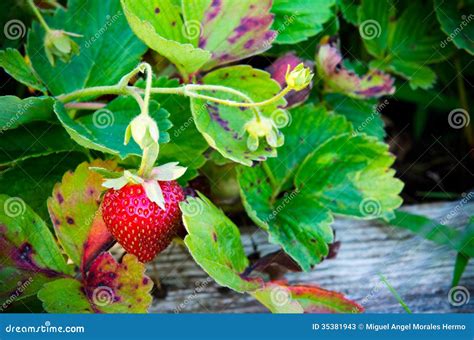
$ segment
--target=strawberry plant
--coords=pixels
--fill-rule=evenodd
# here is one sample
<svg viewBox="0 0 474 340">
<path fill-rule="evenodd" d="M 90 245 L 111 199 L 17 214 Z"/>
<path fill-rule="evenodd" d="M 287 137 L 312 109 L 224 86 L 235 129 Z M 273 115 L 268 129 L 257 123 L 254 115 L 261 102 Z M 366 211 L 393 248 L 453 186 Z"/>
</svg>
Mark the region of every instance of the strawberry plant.
<svg viewBox="0 0 474 340">
<path fill-rule="evenodd" d="M 235 1 L 135 1 L 129 0 L 97 1 L 70 0 L 64 3 L 27 0 L 21 7 L 29 27 L 23 24 L 25 39 L 6 41 L 0 54 L 0 67 L 21 85 L 22 94 L 0 96 L 1 149 L 0 242 L 0 297 L 6 300 L 28 281 L 21 293 L 1 310 L 25 305 L 29 310 L 57 313 L 146 313 L 152 301 L 153 275 L 145 272 L 147 266 L 174 241 L 187 249 L 197 264 L 220 285 L 250 295 L 274 313 L 333 312 L 363 312 L 363 307 L 341 294 L 312 285 L 270 279 L 261 269 L 263 261 L 251 264 L 244 250 L 237 224 L 228 216 L 245 215 L 257 227 L 264 231 L 299 271 L 311 271 L 329 255 L 336 238 L 331 226 L 337 214 L 353 218 L 391 220 L 402 203 L 402 184 L 392 167 L 395 159 L 385 141 L 384 123 L 378 110 L 385 97 L 396 93 L 395 76 L 408 80 L 411 89 L 428 89 L 436 75 L 423 61 L 435 41 L 449 25 L 444 19 L 429 24 L 437 30 L 416 29 L 413 35 L 406 33 L 418 8 L 412 5 L 395 17 L 388 17 L 395 7 L 367 0 L 351 7 L 347 1 L 324 0 L 316 1 L 251 0 Z M 363 37 L 362 23 L 377 17 L 381 35 L 362 41 L 370 60 L 363 63 L 343 55 L 337 35 L 340 19 L 358 26 Z M 447 59 L 455 49 L 450 44 L 432 63 Z M 454 44 L 473 53 L 468 40 L 457 38 Z M 303 46 L 312 50 L 311 56 L 294 53 Z M 402 36 L 410 36 L 400 50 L 397 41 Z M 413 52 L 410 41 L 419 39 L 423 41 Z"/>
</svg>

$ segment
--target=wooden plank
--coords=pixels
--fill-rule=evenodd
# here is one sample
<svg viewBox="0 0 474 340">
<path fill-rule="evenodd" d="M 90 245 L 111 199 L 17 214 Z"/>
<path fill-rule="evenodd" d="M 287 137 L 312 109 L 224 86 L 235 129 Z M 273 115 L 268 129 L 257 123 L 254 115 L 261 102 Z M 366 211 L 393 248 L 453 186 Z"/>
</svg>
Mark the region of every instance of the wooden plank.
<svg viewBox="0 0 474 340">
<path fill-rule="evenodd" d="M 396 290 L 413 312 L 474 312 L 474 295 L 466 305 L 455 307 L 449 304 L 448 297 L 455 257 L 455 252 L 400 229 L 371 222 L 340 218 L 333 224 L 337 237 L 341 244 L 337 257 L 323 262 L 311 273 L 292 273 L 287 275 L 288 282 L 315 284 L 327 289 L 338 291 L 357 301 L 365 307 L 367 312 L 386 312 L 404 313 L 403 309 L 381 281 L 378 273 L 382 273 Z M 149 312 L 168 313 L 234 313 L 267 312 L 265 308 L 249 296 L 221 288 L 197 266 L 185 248 L 175 244 L 159 256 L 156 263 L 162 281 L 167 290 L 166 298 L 155 299 Z M 252 253 L 255 246 L 262 256 L 278 249 L 275 245 L 269 244 L 265 233 L 254 227 L 242 228 L 242 238 L 247 254 Z M 458 211 L 456 203 L 437 203 L 405 207 L 406 211 L 427 216 L 440 221 L 451 212 Z M 450 219 L 450 224 L 457 227 L 465 225 L 469 215 L 474 215 L 474 204 L 467 204 Z M 471 262 L 468 266 L 460 284 L 474 294 L 474 267 Z M 151 264 L 148 273 L 153 273 Z"/>
</svg>

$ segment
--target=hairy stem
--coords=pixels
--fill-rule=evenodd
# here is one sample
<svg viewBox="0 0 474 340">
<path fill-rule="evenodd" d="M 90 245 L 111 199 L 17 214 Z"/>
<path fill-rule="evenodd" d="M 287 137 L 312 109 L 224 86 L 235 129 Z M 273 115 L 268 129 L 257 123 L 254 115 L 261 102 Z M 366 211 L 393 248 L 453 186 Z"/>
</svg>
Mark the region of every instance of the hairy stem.
<svg viewBox="0 0 474 340">
<path fill-rule="evenodd" d="M 42 26 L 46 31 L 47 32 L 51 31 L 51 29 L 44 19 L 41 13 L 34 3 L 34 1 L 32 0 L 28 0 L 28 3 L 30 7 L 39 21 Z"/>
</svg>

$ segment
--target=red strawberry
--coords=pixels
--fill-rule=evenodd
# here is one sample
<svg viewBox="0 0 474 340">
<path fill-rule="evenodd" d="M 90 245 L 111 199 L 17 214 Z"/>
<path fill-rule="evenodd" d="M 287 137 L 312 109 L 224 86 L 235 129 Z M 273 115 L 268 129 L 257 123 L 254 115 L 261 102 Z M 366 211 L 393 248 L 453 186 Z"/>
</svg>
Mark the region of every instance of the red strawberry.
<svg viewBox="0 0 474 340">
<path fill-rule="evenodd" d="M 127 252 L 136 255 L 141 262 L 151 261 L 155 256 L 169 245 L 176 232 L 181 220 L 181 212 L 179 206 L 179 202 L 183 201 L 185 197 L 182 189 L 176 181 L 159 181 L 165 202 L 165 211 L 148 198 L 142 184 L 128 184 L 118 190 L 109 189 L 104 197 L 102 205 L 102 212 L 105 223 L 110 231 Z"/>
</svg>

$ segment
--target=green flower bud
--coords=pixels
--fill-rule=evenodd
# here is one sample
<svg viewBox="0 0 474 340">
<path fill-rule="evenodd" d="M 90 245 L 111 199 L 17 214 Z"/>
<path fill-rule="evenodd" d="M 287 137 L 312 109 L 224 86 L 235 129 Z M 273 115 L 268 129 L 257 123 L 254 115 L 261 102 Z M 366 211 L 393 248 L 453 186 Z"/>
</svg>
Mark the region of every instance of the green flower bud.
<svg viewBox="0 0 474 340">
<path fill-rule="evenodd" d="M 139 146 L 143 149 L 151 144 L 158 144 L 159 134 L 159 130 L 157 124 L 150 116 L 146 115 L 140 114 L 131 121 L 126 130 L 124 144 L 128 144 L 131 136 Z"/>
<path fill-rule="evenodd" d="M 289 64 L 285 77 L 286 83 L 288 87 L 296 91 L 300 91 L 309 85 L 313 77 L 313 75 L 309 68 L 305 67 L 303 63 L 299 63 L 291 72 Z"/>
<path fill-rule="evenodd" d="M 258 149 L 259 143 L 259 138 L 264 137 L 269 145 L 272 147 L 278 147 L 282 145 L 284 141 L 284 137 L 278 129 L 274 121 L 270 118 L 261 116 L 258 120 L 255 116 L 251 121 L 250 121 L 245 124 L 245 129 L 249 135 L 247 139 L 247 146 L 250 151 L 254 151 Z"/>
<path fill-rule="evenodd" d="M 45 53 L 51 65 L 55 66 L 55 57 L 59 58 L 59 59 L 65 63 L 69 62 L 71 58 L 75 55 L 79 54 L 79 45 L 69 37 L 80 37 L 82 36 L 74 33 L 66 32 L 62 30 L 51 30 L 46 32 L 44 40 Z"/>
</svg>

